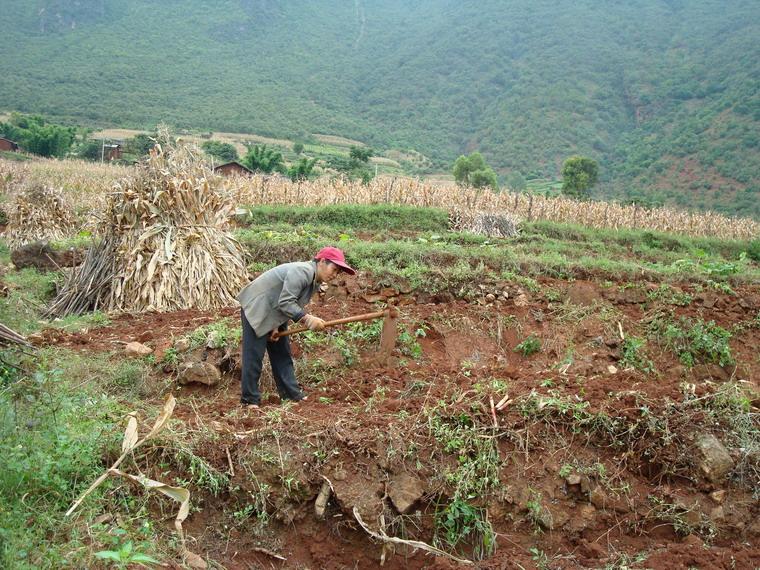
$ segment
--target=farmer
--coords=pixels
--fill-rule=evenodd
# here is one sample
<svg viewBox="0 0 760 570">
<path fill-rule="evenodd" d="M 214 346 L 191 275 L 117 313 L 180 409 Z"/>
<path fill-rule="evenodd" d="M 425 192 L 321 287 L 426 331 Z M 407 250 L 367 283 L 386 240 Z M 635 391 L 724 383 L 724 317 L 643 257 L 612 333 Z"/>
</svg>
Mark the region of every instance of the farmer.
<svg viewBox="0 0 760 570">
<path fill-rule="evenodd" d="M 306 399 L 297 382 L 288 336 L 274 338 L 274 332 L 285 331 L 289 320 L 303 324 L 310 330 L 322 330 L 325 325 L 323 320 L 303 310 L 321 283 L 331 281 L 341 271 L 354 275 L 356 271 L 346 263 L 343 252 L 335 247 L 325 247 L 318 252 L 312 261 L 286 263 L 275 267 L 263 273 L 241 291 L 238 297 L 241 306 L 242 334 L 242 391 L 241 402 L 243 406 L 260 407 L 259 381 L 265 351 L 268 353 L 277 389 L 282 399 L 298 401 Z"/>
</svg>

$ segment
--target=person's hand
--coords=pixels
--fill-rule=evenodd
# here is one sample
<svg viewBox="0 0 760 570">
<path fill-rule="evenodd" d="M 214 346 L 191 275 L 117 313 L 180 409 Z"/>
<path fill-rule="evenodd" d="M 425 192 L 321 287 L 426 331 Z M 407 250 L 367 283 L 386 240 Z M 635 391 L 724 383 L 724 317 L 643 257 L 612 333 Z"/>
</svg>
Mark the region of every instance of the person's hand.
<svg viewBox="0 0 760 570">
<path fill-rule="evenodd" d="M 311 331 L 322 330 L 325 328 L 325 321 L 322 319 L 313 315 L 307 314 L 302 319 L 304 325 Z"/>
<path fill-rule="evenodd" d="M 279 339 L 279 331 L 276 329 L 271 331 L 268 338 L 269 342 L 277 342 Z"/>
</svg>

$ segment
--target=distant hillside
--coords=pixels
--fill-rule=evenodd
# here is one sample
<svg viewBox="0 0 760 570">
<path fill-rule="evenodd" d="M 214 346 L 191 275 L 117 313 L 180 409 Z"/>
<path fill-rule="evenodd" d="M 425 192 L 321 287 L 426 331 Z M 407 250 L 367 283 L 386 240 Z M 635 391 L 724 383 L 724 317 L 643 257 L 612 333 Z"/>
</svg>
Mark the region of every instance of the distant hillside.
<svg viewBox="0 0 760 570">
<path fill-rule="evenodd" d="M 465 3 L 448 0 L 327 1 L 221 0 L 211 3 L 198 0 L 38 0 L 24 3 L 1 0 L 0 108 L 43 113 L 95 126 L 151 127 L 160 119 L 182 127 L 296 138 L 312 133 L 331 133 L 363 141 L 377 147 L 419 151 L 433 159 L 432 169 L 446 169 L 460 153 L 479 149 L 501 174 L 517 169 L 525 175 L 556 177 L 564 157 L 577 152 L 599 159 L 604 177 L 597 194 L 628 200 L 667 203 L 760 217 L 760 3 L 755 0 L 635 0 L 631 2 L 557 2 L 546 0 L 487 0 Z"/>
</svg>

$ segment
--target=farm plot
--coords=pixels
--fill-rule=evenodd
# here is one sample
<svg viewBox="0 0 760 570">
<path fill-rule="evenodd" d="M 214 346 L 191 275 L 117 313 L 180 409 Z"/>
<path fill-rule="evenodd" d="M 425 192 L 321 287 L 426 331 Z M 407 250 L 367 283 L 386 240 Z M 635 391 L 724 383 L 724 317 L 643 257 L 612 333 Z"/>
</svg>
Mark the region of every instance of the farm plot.
<svg viewBox="0 0 760 570">
<path fill-rule="evenodd" d="M 336 281 L 313 300 L 315 314 L 331 319 L 394 305 L 402 312 L 392 361 L 382 367 L 372 360 L 381 330 L 376 322 L 293 337 L 297 371 L 310 399 L 297 405 L 280 403 L 270 377 L 264 376 L 264 406 L 256 411 L 239 408 L 239 319 L 237 309 L 129 314 L 52 322 L 29 335 L 51 366 L 72 377 L 72 389 L 104 392 L 123 411 L 137 410 L 139 432 L 146 434 L 170 393 L 178 402 L 165 428 L 125 462 L 124 469 L 191 492 L 182 547 L 173 524 L 177 503 L 116 479 L 84 501 L 81 511 L 41 538 L 51 549 L 25 555 L 30 566 L 54 566 L 51 551 L 65 550 L 74 566 L 96 566 L 99 554 L 124 548 L 179 566 L 185 548 L 204 560 L 186 556 L 183 563 L 228 568 L 456 568 L 753 568 L 760 564 L 757 490 L 760 486 L 758 403 L 760 304 L 756 262 L 744 255 L 744 242 L 697 242 L 649 234 L 601 236 L 564 226 L 526 225 L 519 238 L 499 239 L 447 231 L 445 216 L 434 210 L 411 212 L 371 209 L 256 210 L 236 236 L 248 250 L 253 274 L 277 262 L 303 258 L 326 243 L 341 243 L 361 275 Z M 71 467 L 72 484 L 61 486 L 63 510 L 117 457 L 126 416 L 113 411 L 102 421 L 109 445 L 95 446 L 88 469 Z M 14 422 L 41 421 L 36 404 L 67 385 L 56 378 L 39 381 L 39 400 L 17 400 Z M 148 356 L 124 357 L 128 343 L 147 346 Z M 9 273 L 11 303 L 20 298 Z M 43 515 L 34 510 L 32 527 L 43 525 Z M 199 363 L 215 373 L 193 374 Z"/>
</svg>

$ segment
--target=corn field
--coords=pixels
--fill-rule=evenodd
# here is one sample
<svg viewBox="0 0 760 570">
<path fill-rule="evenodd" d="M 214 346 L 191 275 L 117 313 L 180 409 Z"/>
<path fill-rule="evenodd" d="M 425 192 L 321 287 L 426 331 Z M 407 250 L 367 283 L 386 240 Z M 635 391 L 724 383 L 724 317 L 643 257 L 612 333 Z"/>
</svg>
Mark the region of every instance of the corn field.
<svg viewBox="0 0 760 570">
<path fill-rule="evenodd" d="M 636 228 L 678 233 L 696 236 L 714 236 L 729 239 L 751 239 L 760 236 L 760 224 L 753 219 L 728 217 L 713 213 L 693 213 L 667 208 L 646 209 L 635 205 L 622 205 L 606 202 L 583 202 L 561 197 L 548 197 L 504 191 L 497 193 L 487 190 L 468 188 L 464 189 L 453 185 L 435 185 L 414 179 L 381 177 L 373 180 L 368 184 L 342 179 L 331 180 L 324 178 L 313 181 L 294 183 L 279 177 L 254 176 L 249 178 L 237 177 L 227 183 L 236 194 L 241 205 L 291 205 L 368 204 L 384 203 L 491 213 L 508 213 L 527 221 L 545 220 L 563 223 L 575 223 L 590 227 L 615 229 Z"/>
<path fill-rule="evenodd" d="M 485 190 L 429 183 L 418 179 L 379 177 L 366 184 L 341 178 L 333 179 L 326 177 L 311 181 L 293 182 L 279 176 L 256 175 L 252 177 L 236 177 L 225 179 L 225 186 L 234 194 L 239 205 L 298 205 L 375 204 L 382 203 L 428 207 L 440 207 L 452 210 L 470 210 L 493 214 L 506 213 L 527 221 L 545 220 L 563 223 L 575 223 L 595 228 L 623 229 L 638 228 L 696 236 L 712 236 L 728 239 L 753 239 L 760 236 L 760 223 L 752 219 L 730 217 L 714 213 L 692 213 L 669 208 L 646 209 L 635 205 L 622 205 L 610 202 L 581 202 L 567 198 Z M 78 161 L 41 160 L 27 163 L 14 163 L 0 159 L 0 192 L 7 192 L 6 188 L 17 180 L 30 177 L 63 188 L 78 212 L 104 211 L 107 194 L 119 180 L 134 173 L 133 167 L 96 164 Z"/>
</svg>

